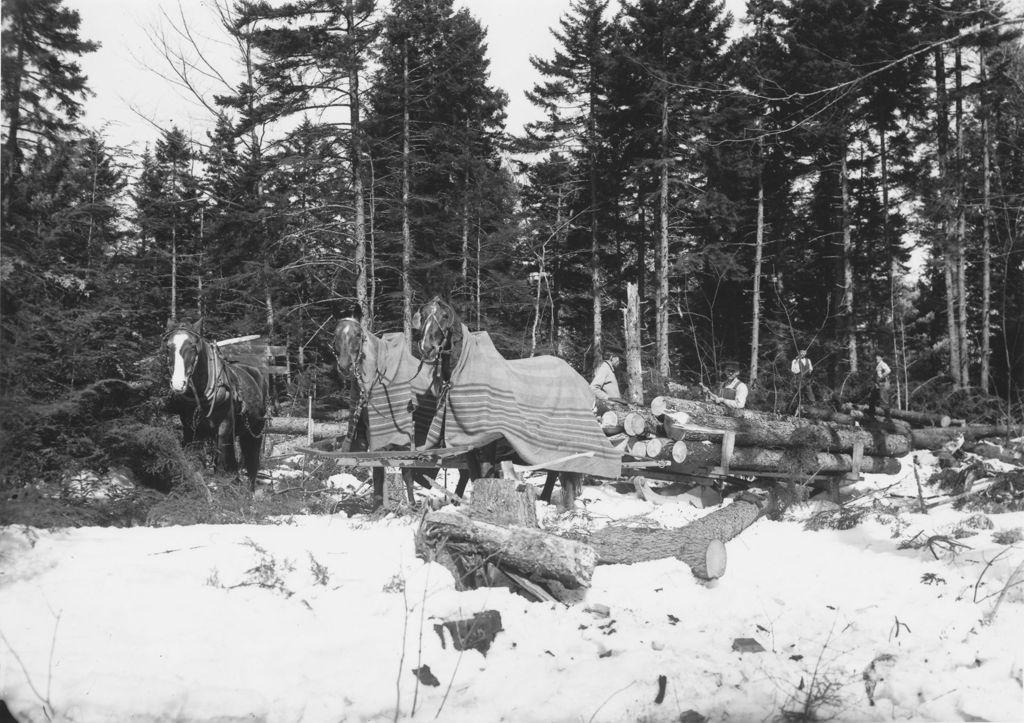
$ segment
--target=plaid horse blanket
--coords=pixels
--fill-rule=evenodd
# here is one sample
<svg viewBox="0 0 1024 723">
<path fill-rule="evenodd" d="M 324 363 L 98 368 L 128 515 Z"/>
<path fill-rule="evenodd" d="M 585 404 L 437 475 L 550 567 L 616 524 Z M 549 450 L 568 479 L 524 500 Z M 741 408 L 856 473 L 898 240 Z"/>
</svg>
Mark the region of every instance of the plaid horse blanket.
<svg viewBox="0 0 1024 723">
<path fill-rule="evenodd" d="M 587 381 L 563 360 L 551 355 L 508 361 L 496 350 L 487 332 L 471 332 L 463 325 L 463 350 L 452 372 L 451 386 L 434 419 L 428 443 L 438 444 L 443 424 L 445 443 L 450 446 L 474 445 L 487 433 L 500 432 L 526 464 L 543 464 L 546 469 L 582 473 L 613 479 L 621 476 L 621 453 L 610 444 L 593 412 L 594 398 Z M 559 462 L 554 461 L 572 454 L 588 452 L 593 455 Z"/>
<path fill-rule="evenodd" d="M 392 447 L 411 449 L 424 445 L 437 407 L 437 399 L 431 387 L 433 367 L 423 364 L 411 353 L 404 333 L 396 332 L 383 335 L 378 346 L 375 366 L 367 375 L 369 390 L 367 401 L 367 433 L 368 449 L 372 451 Z"/>
</svg>

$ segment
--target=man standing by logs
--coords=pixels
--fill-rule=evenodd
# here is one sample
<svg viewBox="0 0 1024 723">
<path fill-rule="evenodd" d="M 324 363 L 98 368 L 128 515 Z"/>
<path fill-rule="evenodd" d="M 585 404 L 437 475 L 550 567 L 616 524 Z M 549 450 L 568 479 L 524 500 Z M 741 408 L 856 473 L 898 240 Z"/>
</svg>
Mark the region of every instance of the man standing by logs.
<svg viewBox="0 0 1024 723">
<path fill-rule="evenodd" d="M 890 401 L 890 381 L 891 369 L 884 360 L 881 354 L 875 353 L 875 363 L 874 384 L 869 405 L 871 413 L 883 412 L 886 417 L 889 417 Z"/>
<path fill-rule="evenodd" d="M 610 348 L 605 352 L 605 357 L 596 370 L 590 386 L 596 398 L 600 400 L 606 400 L 610 399 L 620 401 L 620 392 L 615 372 L 621 361 L 620 352 L 616 349 Z"/>
<path fill-rule="evenodd" d="M 803 349 L 798 351 L 797 357 L 791 363 L 791 372 L 796 377 L 798 386 L 797 395 L 796 416 L 800 416 L 802 409 L 803 396 L 805 387 L 808 401 L 812 404 L 816 401 L 813 390 L 808 377 L 813 370 L 813 364 L 807 356 L 807 350 Z"/>
<path fill-rule="evenodd" d="M 709 400 L 733 409 L 744 409 L 748 393 L 748 387 L 739 378 L 741 366 L 738 362 L 730 360 L 723 363 L 723 373 L 725 377 L 725 382 L 713 391 L 702 385 L 708 396 Z"/>
</svg>

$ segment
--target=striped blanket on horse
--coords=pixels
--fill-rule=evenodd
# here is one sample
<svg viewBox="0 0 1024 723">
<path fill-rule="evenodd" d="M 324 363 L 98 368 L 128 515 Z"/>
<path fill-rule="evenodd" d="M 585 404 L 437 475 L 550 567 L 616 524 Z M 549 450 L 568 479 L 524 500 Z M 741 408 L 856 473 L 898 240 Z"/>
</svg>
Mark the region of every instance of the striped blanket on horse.
<svg viewBox="0 0 1024 723">
<path fill-rule="evenodd" d="M 437 400 L 431 387 L 433 367 L 422 364 L 410 351 L 404 333 L 383 334 L 378 347 L 375 369 L 371 370 L 366 379 L 369 389 L 366 398 L 368 450 L 380 450 L 388 447 L 410 449 L 424 445 L 435 413 Z"/>
<path fill-rule="evenodd" d="M 621 453 L 612 447 L 593 413 L 594 398 L 587 381 L 563 360 L 551 355 L 508 361 L 496 350 L 487 332 L 470 333 L 464 325 L 462 352 L 454 367 L 446 400 L 435 416 L 428 443 L 438 444 L 443 424 L 445 443 L 450 446 L 477 444 L 488 433 L 500 432 L 526 464 L 543 464 L 546 469 L 582 473 L 613 479 L 621 475 Z M 560 462 L 554 461 L 577 453 L 593 454 Z"/>
</svg>

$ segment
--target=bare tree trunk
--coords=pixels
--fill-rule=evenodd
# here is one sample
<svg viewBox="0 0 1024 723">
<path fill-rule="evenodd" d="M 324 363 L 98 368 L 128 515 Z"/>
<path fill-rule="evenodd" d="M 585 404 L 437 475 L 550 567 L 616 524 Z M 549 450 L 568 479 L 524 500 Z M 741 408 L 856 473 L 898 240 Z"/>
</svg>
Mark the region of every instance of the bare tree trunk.
<svg viewBox="0 0 1024 723">
<path fill-rule="evenodd" d="M 935 50 L 935 68 L 937 136 L 939 173 L 942 198 L 943 236 L 940 249 L 943 260 L 946 291 L 947 330 L 950 353 L 949 371 L 957 388 L 963 386 L 963 379 L 961 374 L 960 351 L 957 330 L 955 297 L 957 288 L 954 283 L 953 262 L 950 257 L 953 252 L 952 190 L 950 186 L 948 101 L 946 89 L 945 61 L 942 47 Z"/>
<path fill-rule="evenodd" d="M 899 311 L 897 301 L 900 296 L 900 287 L 901 277 L 896 247 L 890 230 L 889 217 L 888 157 L 884 121 L 880 118 L 878 131 L 879 135 L 879 149 L 881 180 L 882 225 L 883 245 L 890 258 L 889 268 L 890 324 L 892 335 L 892 353 L 896 382 L 896 393 L 897 407 L 903 408 L 904 393 L 906 390 L 906 366 L 901 357 L 901 350 L 898 340 Z"/>
<path fill-rule="evenodd" d="M 847 149 L 845 138 L 841 151 L 841 180 L 842 211 L 843 281 L 842 312 L 847 324 L 847 342 L 850 373 L 856 373 L 858 368 L 856 332 L 856 325 L 854 317 L 854 286 L 852 261 L 853 251 L 851 228 L 849 183 L 847 163 Z"/>
<path fill-rule="evenodd" d="M 375 312 L 376 292 L 376 257 L 375 214 L 376 205 L 375 190 L 375 172 L 372 155 L 369 159 L 370 186 L 369 193 L 369 227 L 368 231 L 369 249 L 368 271 L 369 275 L 368 304 L 367 313 L 372 321 Z M 370 328 L 373 328 L 371 323 Z"/>
<path fill-rule="evenodd" d="M 668 303 L 669 291 L 669 235 L 668 224 L 669 188 L 668 111 L 668 95 L 667 90 L 662 105 L 661 139 L 662 147 L 662 163 L 660 183 L 660 236 L 657 262 L 658 282 L 656 300 L 657 304 L 656 347 L 659 371 L 663 379 L 668 379 L 670 372 L 669 349 L 669 307 Z"/>
<path fill-rule="evenodd" d="M 176 226 L 172 223 L 171 232 L 171 278 L 170 301 L 170 318 L 177 322 L 177 289 L 178 267 L 177 241 Z"/>
<path fill-rule="evenodd" d="M 763 256 L 764 222 L 764 199 L 763 174 L 759 169 L 758 176 L 757 217 L 754 266 L 753 275 L 752 324 L 751 356 L 749 370 L 749 382 L 751 386 L 756 384 L 758 373 L 759 339 L 761 303 L 761 283 Z M 763 148 L 763 140 L 759 139 L 759 148 Z"/>
<path fill-rule="evenodd" d="M 591 269 L 593 328 L 593 351 L 595 363 L 603 358 L 603 338 L 602 319 L 600 258 L 597 228 L 597 185 L 596 152 L 594 145 L 596 141 L 595 117 L 596 107 L 596 97 L 592 91 L 589 100 L 588 135 L 589 180 L 590 224 L 591 248 L 590 259 Z"/>
<path fill-rule="evenodd" d="M 629 382 L 628 401 L 637 404 L 643 404 L 643 395 L 641 357 L 638 286 L 630 281 L 627 285 L 627 301 L 624 322 L 624 336 L 626 344 L 626 369 Z"/>
<path fill-rule="evenodd" d="M 967 316 L 966 259 L 966 220 L 963 117 L 961 50 L 958 46 L 955 50 L 955 81 L 956 95 L 955 104 L 956 126 L 956 174 L 957 196 L 956 233 L 956 278 L 958 302 L 958 322 L 957 337 L 960 353 L 960 377 L 965 386 L 970 386 L 969 353 L 969 341 Z"/>
<path fill-rule="evenodd" d="M 409 215 L 410 185 L 410 153 L 409 72 L 408 43 L 406 40 L 403 51 L 403 82 L 402 195 L 402 288 L 403 310 L 403 329 L 407 339 L 412 340 L 412 292 L 410 275 L 411 267 L 412 246 Z"/>
<path fill-rule="evenodd" d="M 983 393 L 989 393 L 990 378 L 991 288 L 990 229 L 991 203 L 989 131 L 988 110 L 983 97 L 980 103 L 981 116 L 981 131 L 983 150 L 982 251 L 982 336 L 980 386 Z M 979 49 L 980 83 L 984 90 L 987 81 L 986 60 L 984 49 Z"/>
<path fill-rule="evenodd" d="M 355 261 L 357 273 L 356 284 L 356 300 L 364 314 L 369 314 L 369 305 L 366 240 L 366 226 L 362 162 L 362 147 L 359 99 L 359 78 L 357 69 L 354 65 L 349 71 L 349 96 L 351 139 L 351 156 L 353 183 L 353 200 L 355 208 L 354 221 Z M 346 9 L 350 30 L 354 29 L 353 2 L 349 0 Z"/>
</svg>

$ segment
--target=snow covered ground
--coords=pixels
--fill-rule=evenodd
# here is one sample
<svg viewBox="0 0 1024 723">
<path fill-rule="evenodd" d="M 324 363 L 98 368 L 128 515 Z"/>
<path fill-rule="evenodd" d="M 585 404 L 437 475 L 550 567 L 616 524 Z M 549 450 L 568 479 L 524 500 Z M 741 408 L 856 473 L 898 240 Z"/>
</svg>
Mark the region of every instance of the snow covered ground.
<svg viewBox="0 0 1024 723">
<path fill-rule="evenodd" d="M 851 529 L 806 530 L 810 505 L 779 522 L 762 519 L 727 544 L 728 568 L 722 580 L 698 582 L 684 564 L 674 559 L 631 565 L 598 566 L 583 600 L 573 605 L 531 602 L 503 588 L 458 592 L 447 569 L 414 556 L 415 517 L 297 516 L 269 525 L 57 529 L 0 527 L 0 695 L 18 721 L 383 721 L 402 720 L 554 722 L 811 720 L 872 721 L 1024 721 L 1024 588 L 1014 576 L 1024 559 L 1024 543 L 1004 544 L 1024 522 L 1024 513 L 992 514 L 993 529 L 973 529 L 965 522 L 973 516 L 945 505 L 928 513 L 870 514 Z M 595 527 L 640 514 L 672 528 L 707 513 L 680 501 L 656 506 L 607 485 L 589 486 L 571 514 L 539 504 L 544 525 L 556 529 Z M 434 627 L 488 610 L 499 611 L 502 627 L 487 652 L 455 649 L 450 635 Z M 869 476 L 862 489 L 892 487 L 900 478 Z M 964 545 L 915 546 L 934 534 Z M 733 649 L 737 638 L 753 638 L 764 650 Z"/>
</svg>

